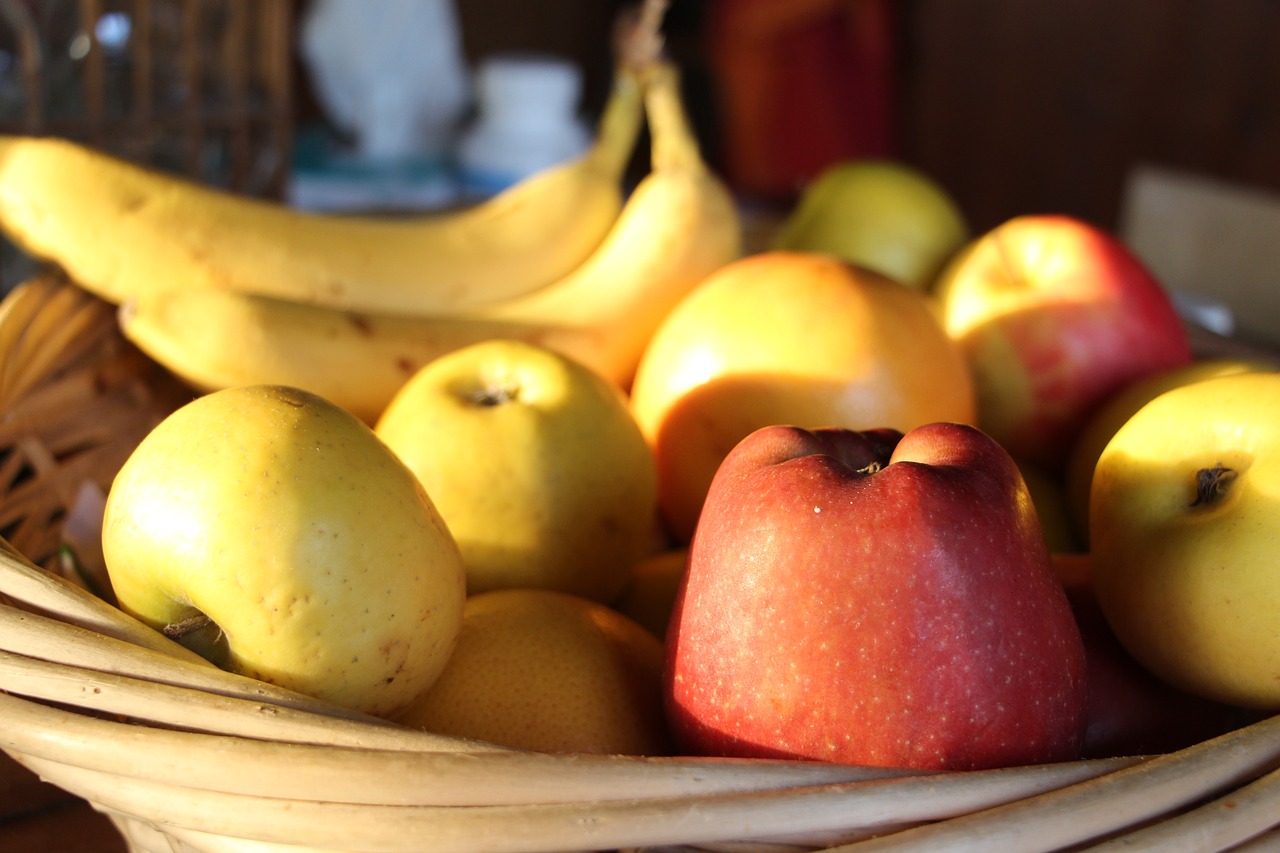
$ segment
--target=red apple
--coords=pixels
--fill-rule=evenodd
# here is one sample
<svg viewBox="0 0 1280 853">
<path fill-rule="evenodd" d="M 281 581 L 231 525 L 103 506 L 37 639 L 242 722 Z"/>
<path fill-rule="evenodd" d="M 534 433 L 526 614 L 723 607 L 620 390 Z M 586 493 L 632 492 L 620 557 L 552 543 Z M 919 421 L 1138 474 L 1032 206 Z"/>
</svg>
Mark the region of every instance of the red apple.
<svg viewBox="0 0 1280 853">
<path fill-rule="evenodd" d="M 1166 290 L 1122 242 L 1098 227 L 1068 216 L 1019 216 L 986 233 L 960 253 L 941 274 L 936 291 L 948 333 L 964 348 L 973 372 L 978 401 L 978 425 L 1017 457 L 1060 471 L 1070 447 L 1090 413 L 1110 395 L 1135 379 L 1190 362 L 1190 340 Z"/>
<path fill-rule="evenodd" d="M 771 426 L 755 431 L 737 445 L 717 470 L 695 535 L 669 629 L 666 685 L 669 719 L 685 752 L 727 756 L 796 758 L 927 769 L 973 769 L 1076 758 L 1083 737 L 1087 697 L 1082 640 L 1055 572 L 1025 484 L 1011 456 L 992 439 L 971 426 L 934 422 L 906 433 Z"/>
<path fill-rule="evenodd" d="M 1090 555 L 1058 553 L 1053 558 L 1079 626 L 1085 647 L 1089 690 L 1088 722 L 1081 754 L 1085 758 L 1163 753 L 1184 748 L 1259 720 L 1259 713 L 1189 694 L 1161 680 L 1143 667 L 1126 651 L 1112 631 L 1098 603 L 1089 578 Z"/>
</svg>

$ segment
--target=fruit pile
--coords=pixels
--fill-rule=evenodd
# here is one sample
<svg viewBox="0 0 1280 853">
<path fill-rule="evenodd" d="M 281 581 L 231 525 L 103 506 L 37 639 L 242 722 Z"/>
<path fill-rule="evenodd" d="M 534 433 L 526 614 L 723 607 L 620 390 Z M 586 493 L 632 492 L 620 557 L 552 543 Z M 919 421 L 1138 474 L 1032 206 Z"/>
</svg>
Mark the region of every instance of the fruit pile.
<svg viewBox="0 0 1280 853">
<path fill-rule="evenodd" d="M 1179 748 L 1280 709 L 1280 578 L 1269 556 L 1280 529 L 1272 506 L 1268 414 L 1280 408 L 1280 378 L 1267 362 L 1200 361 L 1164 288 L 1117 238 L 1072 217 L 1026 215 L 974 236 L 943 189 L 902 163 L 843 163 L 813 182 L 771 247 L 745 253 L 735 201 L 702 159 L 681 102 L 678 71 L 658 54 L 625 56 L 591 150 L 468 210 L 418 217 L 315 216 L 211 190 L 55 139 L 0 138 L 0 228 L 21 246 L 118 310 L 123 334 L 195 393 L 142 440 L 111 485 L 102 522 L 102 553 L 118 605 L 224 668 L 418 728 L 539 751 L 775 757 L 927 769 L 988 768 Z M 629 194 L 621 182 L 646 119 L 652 168 Z"/>
</svg>

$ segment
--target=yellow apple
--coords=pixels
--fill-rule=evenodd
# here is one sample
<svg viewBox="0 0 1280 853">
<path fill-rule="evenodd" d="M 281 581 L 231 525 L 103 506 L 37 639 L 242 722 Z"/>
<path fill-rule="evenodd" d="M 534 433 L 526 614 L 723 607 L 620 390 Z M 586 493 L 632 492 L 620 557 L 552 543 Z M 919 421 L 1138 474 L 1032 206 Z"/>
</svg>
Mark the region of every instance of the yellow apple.
<svg viewBox="0 0 1280 853">
<path fill-rule="evenodd" d="M 461 557 L 445 525 L 413 474 L 379 441 L 369 427 L 339 407 L 306 392 L 276 385 L 231 388 L 198 398 L 173 413 L 144 438 L 113 481 L 105 508 L 101 543 L 112 586 L 121 608 L 193 646 L 227 669 L 373 714 L 386 715 L 404 706 L 434 682 L 451 653 L 460 627 L 465 591 Z"/>
<path fill-rule="evenodd" d="M 1135 380 L 1108 398 L 1102 406 L 1093 412 L 1078 435 L 1067 458 L 1065 474 L 1066 506 L 1077 537 L 1086 548 L 1089 542 L 1088 527 L 1089 497 L 1094 468 L 1105 445 L 1126 420 L 1153 398 L 1170 389 L 1210 378 L 1253 370 L 1272 370 L 1276 369 L 1259 360 L 1217 358 L 1200 360 Z"/>
<path fill-rule="evenodd" d="M 947 337 L 927 294 L 824 253 L 765 252 L 733 262 L 705 279 L 669 313 L 643 354 L 631 391 L 631 408 L 653 448 L 659 468 L 659 506 L 675 540 L 687 543 L 691 538 L 706 492 L 719 464 L 740 440 L 757 428 L 780 423 L 806 427 L 839 426 L 857 430 L 891 428 L 905 431 L 932 421 L 972 422 L 976 415 L 972 379 L 961 349 Z"/>
<path fill-rule="evenodd" d="M 913 287 L 929 289 L 943 264 L 970 239 L 965 216 L 945 189 L 922 171 L 903 162 L 879 159 L 842 160 L 826 169 L 805 187 L 797 204 L 776 235 L 773 249 L 829 252 Z"/>
<path fill-rule="evenodd" d="M 516 341 L 490 340 L 455 351 L 424 365 L 393 398 L 376 425 L 376 432 L 419 477 L 457 541 L 466 566 L 469 594 L 508 587 L 534 587 L 571 593 L 606 602 L 616 598 L 635 564 L 651 547 L 656 514 L 656 474 L 653 456 L 619 389 L 579 363 L 548 349 Z"/>
<path fill-rule="evenodd" d="M 429 731 L 541 752 L 652 755 L 671 752 L 662 705 L 661 676 L 664 658 L 663 644 L 644 628 L 602 603 L 559 592 L 534 589 L 504 589 L 470 596 L 456 650 L 437 683 L 396 717 L 398 723 Z"/>
<path fill-rule="evenodd" d="M 1134 658 L 1159 677 L 1187 692 L 1240 707 L 1280 710 L 1280 570 L 1277 566 L 1280 524 L 1280 373 L 1258 372 L 1222 376 L 1169 390 L 1144 405 L 1118 430 L 1101 453 L 1092 480 L 1090 515 L 1092 577 L 1098 601 L 1117 637 Z"/>
</svg>

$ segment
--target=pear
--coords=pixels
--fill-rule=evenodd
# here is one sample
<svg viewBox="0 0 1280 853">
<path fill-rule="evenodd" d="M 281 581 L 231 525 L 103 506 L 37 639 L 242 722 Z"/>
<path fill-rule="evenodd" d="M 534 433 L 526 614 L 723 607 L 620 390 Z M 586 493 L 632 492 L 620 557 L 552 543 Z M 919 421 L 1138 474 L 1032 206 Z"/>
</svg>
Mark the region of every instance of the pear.
<svg viewBox="0 0 1280 853">
<path fill-rule="evenodd" d="M 805 187 L 794 209 L 776 234 L 772 248 L 831 253 L 916 288 L 928 290 L 944 263 L 970 239 L 970 227 L 957 203 L 940 184 L 915 167 L 894 160 L 862 159 L 841 161 L 827 168 Z"/>
</svg>

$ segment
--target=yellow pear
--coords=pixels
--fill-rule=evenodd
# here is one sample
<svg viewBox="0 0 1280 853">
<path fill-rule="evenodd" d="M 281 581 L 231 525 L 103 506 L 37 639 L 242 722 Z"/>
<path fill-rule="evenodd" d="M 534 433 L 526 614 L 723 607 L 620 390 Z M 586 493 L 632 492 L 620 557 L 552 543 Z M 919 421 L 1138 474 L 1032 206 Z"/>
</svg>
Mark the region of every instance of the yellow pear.
<svg viewBox="0 0 1280 853">
<path fill-rule="evenodd" d="M 467 602 L 461 634 L 453 657 L 436 684 L 396 718 L 400 723 L 438 733 L 537 751 L 653 755 L 671 751 L 662 705 L 661 673 L 664 658 L 662 643 L 643 627 L 604 604 L 564 593 L 531 589 L 504 589 L 473 595 Z"/>
</svg>

